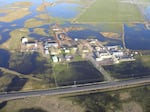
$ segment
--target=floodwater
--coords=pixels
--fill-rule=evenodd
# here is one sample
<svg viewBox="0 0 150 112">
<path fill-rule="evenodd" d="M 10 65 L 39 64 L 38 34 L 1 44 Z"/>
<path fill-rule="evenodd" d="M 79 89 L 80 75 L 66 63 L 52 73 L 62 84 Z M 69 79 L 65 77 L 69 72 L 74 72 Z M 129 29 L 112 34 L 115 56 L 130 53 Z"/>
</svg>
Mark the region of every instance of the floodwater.
<svg viewBox="0 0 150 112">
<path fill-rule="evenodd" d="M 24 24 L 26 20 L 33 18 L 36 18 L 34 17 L 40 14 L 43 14 L 43 12 L 37 12 L 36 9 L 40 4 L 41 6 L 42 0 L 29 0 L 30 3 L 31 1 L 33 5 L 30 8 L 30 12 L 32 13 L 20 19 L 14 20 L 16 21 L 6 23 L 4 22 L 0 22 L 0 36 L 1 36 L 0 40 L 0 44 L 1 44 L 7 41 L 10 37 L 9 33 L 13 30 L 16 29 L 24 27 Z M 78 4 L 68 3 L 64 3 L 64 2 L 62 3 L 58 3 L 53 6 L 47 7 L 47 9 L 49 13 L 49 15 L 53 17 L 54 18 L 70 19 L 76 16 L 79 12 L 78 8 L 81 6 Z M 16 2 L 23 1 L 25 0 L 8 0 L 4 1 L 0 1 L 0 3 L 3 3 L 3 6 L 0 5 L 0 8 L 5 8 L 4 5 L 8 6 L 13 3 Z M 54 2 L 57 0 L 46 0 L 46 1 L 50 2 Z M 4 16 L 5 15 L 4 13 L 0 13 L 0 16 Z M 42 26 L 46 29 L 48 27 L 46 26 Z M 12 25 L 16 24 L 15 25 L 15 26 Z M 4 30 L 7 29 L 7 31 Z M 32 30 L 31 28 L 30 30 Z"/>
<path fill-rule="evenodd" d="M 77 30 L 79 31 L 76 30 L 70 31 L 67 33 L 69 37 L 73 38 L 74 40 L 75 38 L 82 39 L 92 39 L 90 38 L 98 39 L 98 40 L 103 42 L 107 42 L 107 45 L 121 45 L 122 47 L 122 43 L 121 40 L 118 40 L 107 38 L 102 35 L 97 31 L 89 29 L 84 29 L 86 30 Z"/>
<path fill-rule="evenodd" d="M 145 25 L 141 24 L 135 24 L 137 25 L 131 26 L 125 25 L 125 42 L 126 46 L 128 49 L 137 50 L 150 50 L 150 30 L 146 29 Z"/>
<path fill-rule="evenodd" d="M 78 8 L 81 6 L 79 4 L 67 3 L 60 3 L 62 4 L 57 4 L 51 7 L 48 7 L 48 11 L 52 17 L 58 18 L 69 19 L 74 18 L 76 15 L 77 17 L 77 15 L 79 12 Z"/>
<path fill-rule="evenodd" d="M 142 25 L 137 25 L 133 27 L 130 27 L 126 26 L 125 29 L 126 35 L 125 40 L 127 48 L 132 49 L 150 49 L 148 43 L 150 39 L 148 38 L 149 34 L 149 30 L 144 29 Z M 37 12 L 36 9 L 42 2 L 42 0 L 28 0 L 28 1 L 33 3 L 33 4 L 30 8 L 31 14 L 28 15 L 20 19 L 16 20 L 12 22 L 4 23 L 6 22 L 0 22 L 0 44 L 1 44 L 7 41 L 10 37 L 9 33 L 14 29 L 23 28 L 24 26 L 25 21 L 29 19 L 34 18 L 38 15 L 41 14 L 43 14 L 43 12 Z M 68 20 L 75 17 L 80 13 L 82 6 L 81 4 L 72 3 L 64 2 L 58 2 L 53 6 L 46 7 L 50 16 L 57 19 L 63 19 Z M 78 31 L 72 31 L 68 32 L 68 35 L 72 38 L 78 38 L 82 39 L 91 38 L 96 38 L 101 41 L 103 42 L 107 42 L 109 46 L 110 45 L 122 45 L 122 42 L 118 40 L 110 39 L 104 37 L 100 34 L 98 33 L 102 30 L 96 31 L 95 32 L 94 28 L 92 29 L 90 25 L 87 25 L 87 27 L 90 27 L 84 30 Z M 3 1 L 1 0 L 0 3 L 1 4 L 4 6 L 0 5 L 0 7 L 4 8 L 5 5 L 8 6 L 12 3 L 22 1 L 26 1 L 24 0 L 7 0 Z M 29 36 L 30 36 L 36 39 L 41 39 L 41 35 L 33 34 L 35 33 L 31 32 Z M 150 6 L 145 9 L 145 12 L 148 16 L 150 20 Z M 39 27 L 46 29 L 45 32 L 47 32 L 49 28 L 49 25 L 44 25 Z M 68 22 L 69 23 L 65 23 L 61 26 L 70 26 L 72 25 Z M 44 1 L 51 2 L 56 2 L 56 0 L 46 0 Z M 4 13 L 0 13 L 0 17 L 5 15 L 4 14 Z M 139 29 L 140 27 L 140 31 L 136 31 L 135 29 Z M 33 28 L 30 28 L 30 31 L 34 31 L 33 30 Z M 138 47 L 135 43 L 138 43 L 139 45 Z M 78 25 L 73 24 L 76 26 Z M 50 23 L 53 24 L 55 23 Z"/>
<path fill-rule="evenodd" d="M 0 67 L 6 67 L 6 69 L 9 65 L 9 62 L 10 54 L 7 50 L 1 49 L 0 50 Z"/>
<path fill-rule="evenodd" d="M 149 6 L 145 9 L 145 13 L 147 16 L 147 18 L 150 22 L 150 6 Z"/>
</svg>

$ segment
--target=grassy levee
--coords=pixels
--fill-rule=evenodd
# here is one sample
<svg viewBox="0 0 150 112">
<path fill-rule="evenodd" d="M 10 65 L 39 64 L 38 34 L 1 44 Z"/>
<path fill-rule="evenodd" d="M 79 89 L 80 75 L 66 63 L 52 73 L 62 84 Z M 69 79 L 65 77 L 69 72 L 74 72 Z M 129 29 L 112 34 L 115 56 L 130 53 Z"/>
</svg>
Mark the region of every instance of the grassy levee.
<svg viewBox="0 0 150 112">
<path fill-rule="evenodd" d="M 142 22 L 144 21 L 144 17 L 142 17 L 142 15 L 138 9 L 136 5 L 128 3 L 124 3 L 119 0 L 96 0 L 90 7 L 86 9 L 87 10 L 77 18 L 76 19 L 75 21 L 81 23 L 79 22 L 83 23 L 81 22 L 86 23 L 90 22 L 88 23 L 97 22 L 105 22 L 103 23 L 112 22 Z"/>
<path fill-rule="evenodd" d="M 40 81 L 42 80 L 37 78 L 30 76 L 32 75 L 25 75 L 11 70 L 4 68 L 0 67 L 0 71 L 1 70 L 6 73 L 16 76 L 18 76 L 20 78 L 25 78 L 34 80 L 39 81 Z"/>
</svg>

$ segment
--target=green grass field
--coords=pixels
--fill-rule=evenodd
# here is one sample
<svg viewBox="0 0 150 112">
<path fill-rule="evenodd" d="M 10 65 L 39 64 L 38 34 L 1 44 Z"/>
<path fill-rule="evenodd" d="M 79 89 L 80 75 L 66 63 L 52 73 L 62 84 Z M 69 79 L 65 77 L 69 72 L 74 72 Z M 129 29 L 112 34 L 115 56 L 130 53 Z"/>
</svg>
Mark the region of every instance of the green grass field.
<svg viewBox="0 0 150 112">
<path fill-rule="evenodd" d="M 90 7 L 85 10 L 86 11 L 82 13 L 76 20 L 78 22 L 82 22 L 80 23 L 85 22 L 89 23 L 96 22 L 117 22 L 115 23 L 120 22 L 143 22 L 144 20 L 144 18 L 140 12 L 136 5 L 128 3 L 124 3 L 120 1 L 122 0 L 96 0 Z"/>
</svg>

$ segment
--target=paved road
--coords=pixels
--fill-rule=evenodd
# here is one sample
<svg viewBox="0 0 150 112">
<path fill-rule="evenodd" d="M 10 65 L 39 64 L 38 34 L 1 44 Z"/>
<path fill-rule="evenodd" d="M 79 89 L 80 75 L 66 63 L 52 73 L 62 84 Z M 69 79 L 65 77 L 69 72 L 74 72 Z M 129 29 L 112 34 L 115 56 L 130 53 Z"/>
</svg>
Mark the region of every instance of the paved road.
<svg viewBox="0 0 150 112">
<path fill-rule="evenodd" d="M 105 91 L 117 89 L 125 88 L 137 85 L 149 85 L 150 83 L 150 77 L 148 77 L 146 78 L 136 79 L 120 81 L 112 82 L 99 83 L 95 83 L 80 85 L 70 87 L 60 88 L 45 90 L 34 91 L 22 92 L 18 92 L 10 93 L 0 94 L 0 101 L 5 101 L 14 99 L 30 97 L 36 96 L 51 95 L 70 94 L 69 93 L 83 92 L 95 90 L 101 90 Z"/>
</svg>

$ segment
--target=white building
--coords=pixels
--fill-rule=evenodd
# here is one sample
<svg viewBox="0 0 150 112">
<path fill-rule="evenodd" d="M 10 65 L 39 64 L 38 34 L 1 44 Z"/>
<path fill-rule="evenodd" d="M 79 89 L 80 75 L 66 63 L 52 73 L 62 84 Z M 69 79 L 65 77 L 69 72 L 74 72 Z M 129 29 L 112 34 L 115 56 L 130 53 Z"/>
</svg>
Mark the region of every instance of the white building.
<svg viewBox="0 0 150 112">
<path fill-rule="evenodd" d="M 100 51 L 104 49 L 101 47 L 96 47 L 98 46 L 95 47 L 96 51 Z"/>
<path fill-rule="evenodd" d="M 44 52 L 46 55 L 50 54 L 48 49 L 45 49 Z"/>
<path fill-rule="evenodd" d="M 66 61 L 71 61 L 72 58 L 74 58 L 70 55 L 66 55 L 65 57 Z"/>
<path fill-rule="evenodd" d="M 111 56 L 110 54 L 106 52 L 104 53 L 96 52 L 96 61 L 104 61 L 102 60 L 112 58 L 112 54 Z"/>
<path fill-rule="evenodd" d="M 28 47 L 37 47 L 38 46 L 36 42 L 28 42 L 24 44 Z"/>
<path fill-rule="evenodd" d="M 21 40 L 22 44 L 24 44 L 28 42 L 28 38 L 22 37 Z"/>
<path fill-rule="evenodd" d="M 83 46 L 82 51 L 84 53 L 88 53 L 89 51 L 89 49 L 85 46 Z"/>
<path fill-rule="evenodd" d="M 66 53 L 70 53 L 70 50 L 69 49 L 65 49 L 64 52 Z"/>
<path fill-rule="evenodd" d="M 105 47 L 109 50 L 118 50 L 119 46 L 107 46 Z"/>
<path fill-rule="evenodd" d="M 124 55 L 124 52 L 122 51 L 116 51 L 111 53 L 113 54 L 111 55 L 115 56 L 120 57 Z"/>
</svg>

